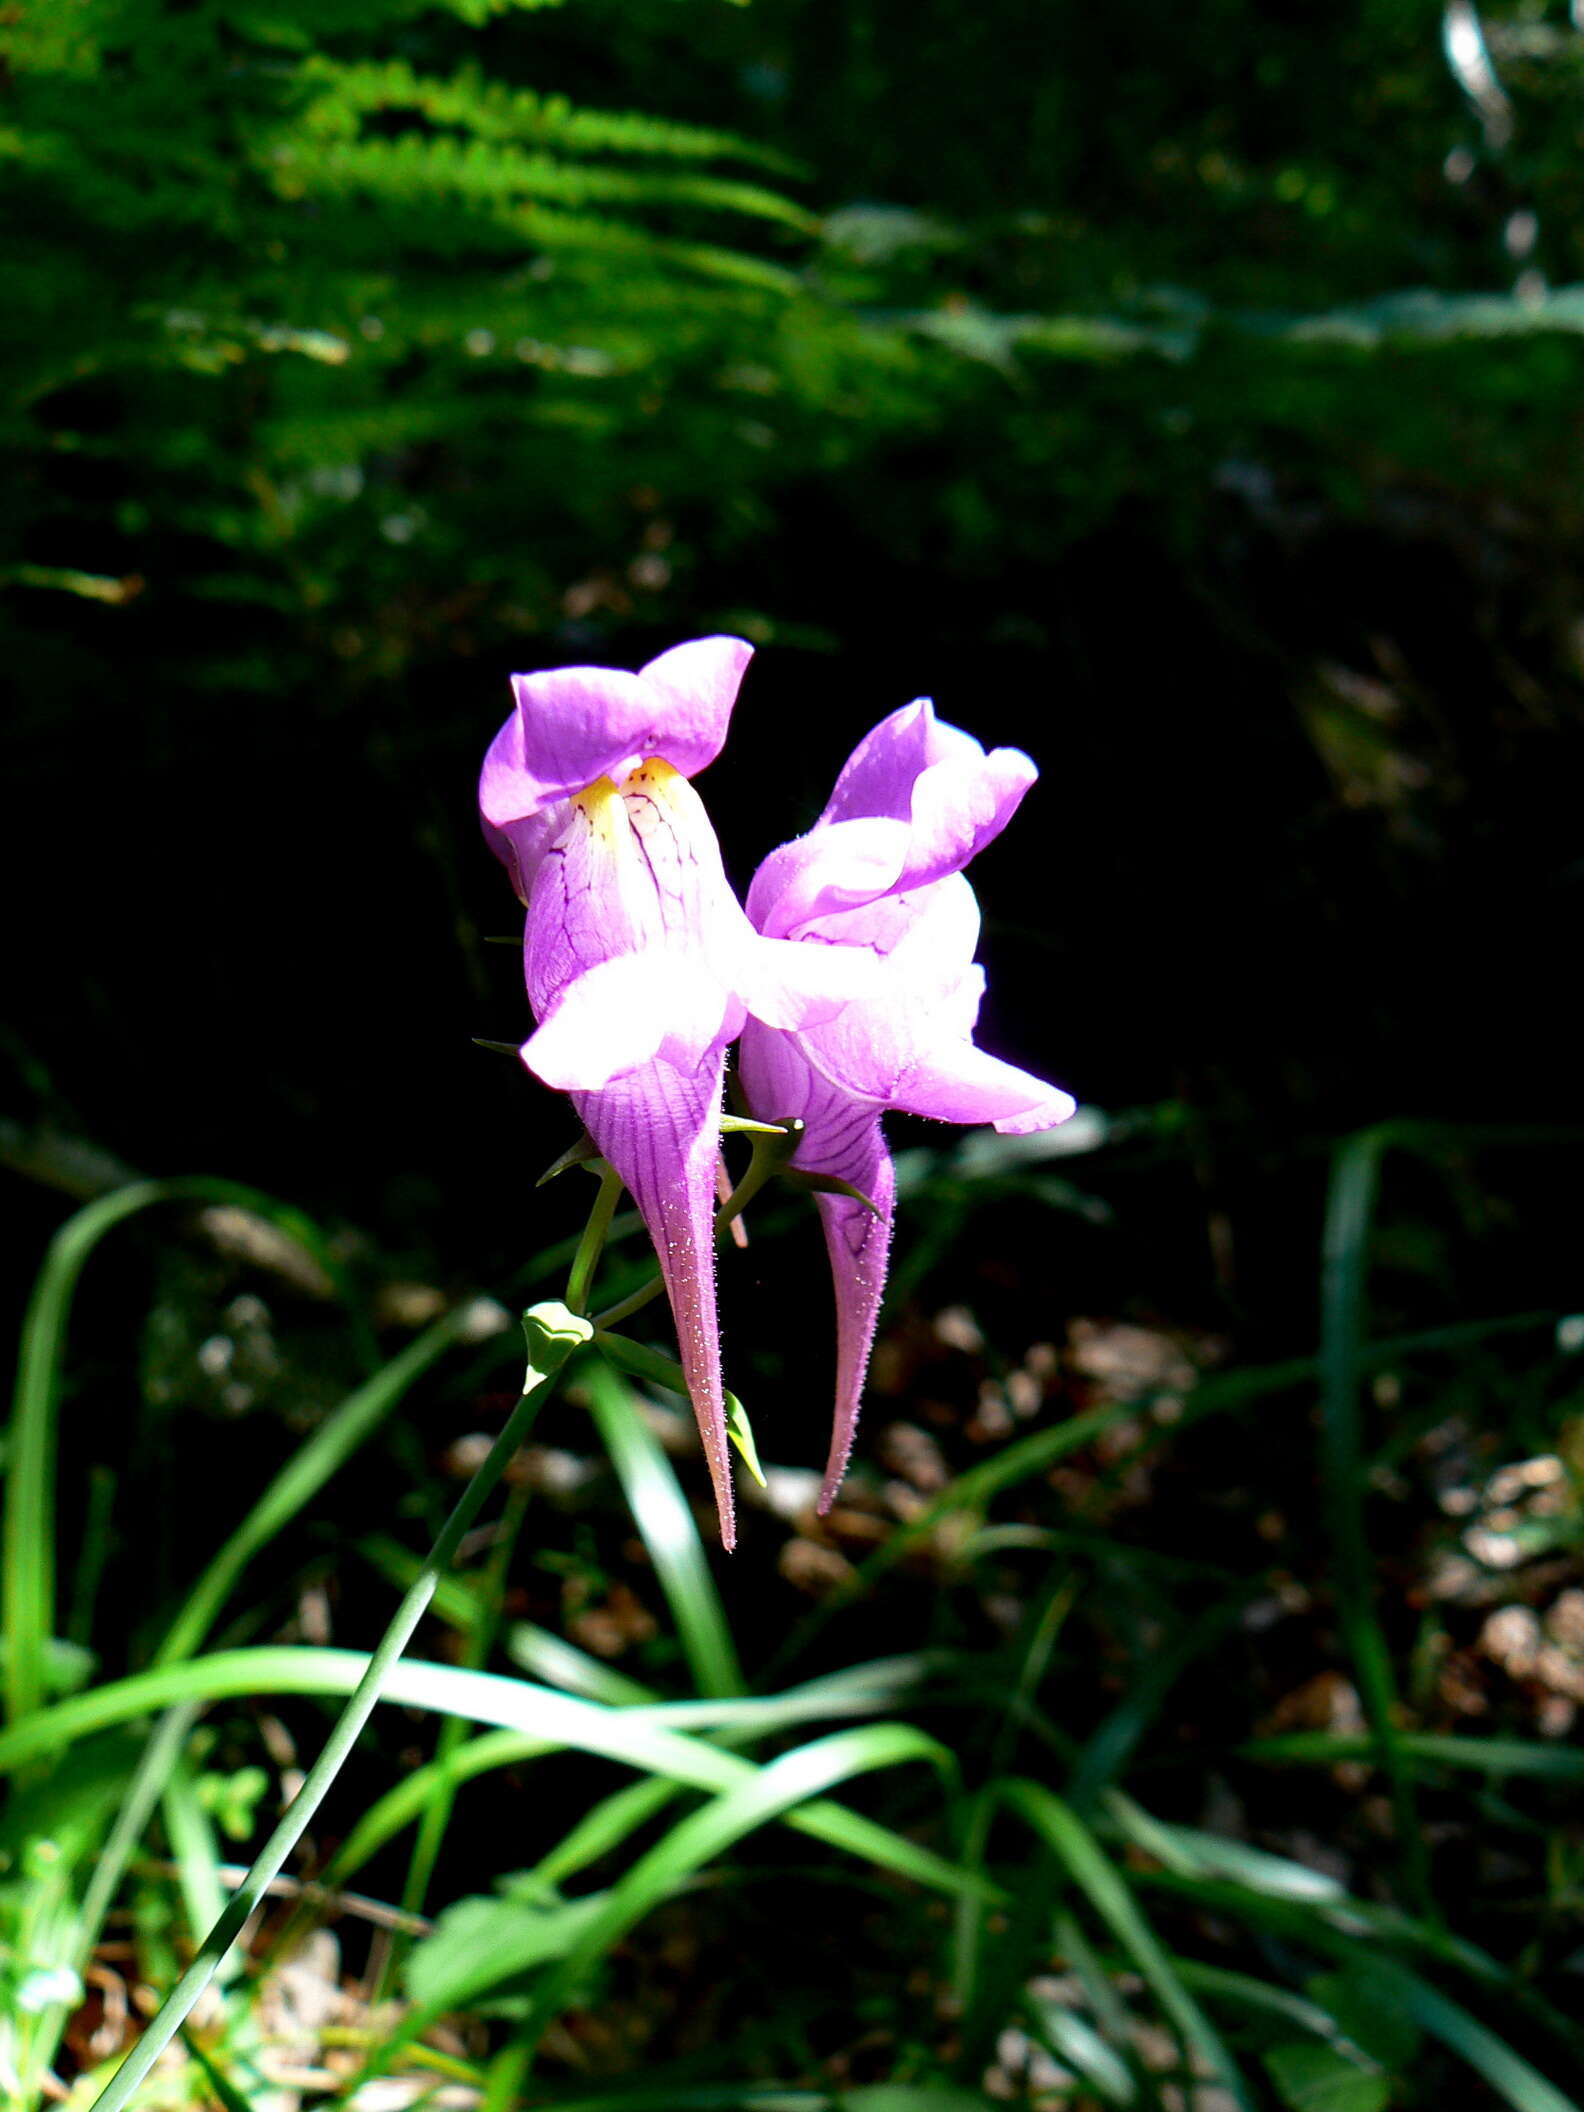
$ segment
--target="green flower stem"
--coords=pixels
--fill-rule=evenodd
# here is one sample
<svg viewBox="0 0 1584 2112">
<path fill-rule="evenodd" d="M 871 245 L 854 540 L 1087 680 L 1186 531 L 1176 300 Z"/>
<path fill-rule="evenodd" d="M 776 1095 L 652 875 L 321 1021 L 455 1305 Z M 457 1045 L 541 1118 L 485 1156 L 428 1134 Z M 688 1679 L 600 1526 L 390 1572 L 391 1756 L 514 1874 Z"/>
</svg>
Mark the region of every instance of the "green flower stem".
<svg viewBox="0 0 1584 2112">
<path fill-rule="evenodd" d="M 592 1326 L 557 1301 L 531 1307 L 523 1317 L 529 1355 L 523 1395 L 490 1451 L 457 1502 L 299 1792 L 190 1965 L 96 2102 L 95 2112 L 122 2112 L 182 2025 L 309 1824 L 371 1715 L 389 1672 L 404 1651 L 462 1541 L 531 1426 L 547 1390 L 574 1350 L 591 1340 Z"/>
<path fill-rule="evenodd" d="M 460 1779 L 449 1766 L 471 1729 L 463 1718 L 446 1716 L 440 1726 L 433 1760 L 442 1777 L 420 1817 L 400 1904 L 404 1913 L 420 1916 L 453 1809 Z M 465 1669 L 484 1669 L 498 1632 L 510 1561 L 528 1506 L 530 1491 L 526 1483 L 509 1488 L 502 1527 L 485 1567 L 460 1662 Z M 386 1947 L 369 2008 L 377 2009 L 388 1993 L 397 1967 L 410 1943 L 410 1936 L 398 1931 Z"/>
<path fill-rule="evenodd" d="M 623 1186 L 621 1178 L 607 1164 L 601 1172 L 600 1187 L 568 1274 L 565 1302 L 574 1314 L 586 1313 L 596 1271 Z"/>
</svg>

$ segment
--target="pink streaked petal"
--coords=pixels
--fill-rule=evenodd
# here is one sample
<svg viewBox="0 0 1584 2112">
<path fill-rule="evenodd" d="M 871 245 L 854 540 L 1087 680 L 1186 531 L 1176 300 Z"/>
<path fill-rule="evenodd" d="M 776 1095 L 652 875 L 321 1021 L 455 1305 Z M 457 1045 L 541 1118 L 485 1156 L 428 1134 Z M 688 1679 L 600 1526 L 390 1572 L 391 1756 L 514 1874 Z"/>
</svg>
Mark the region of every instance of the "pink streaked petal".
<svg viewBox="0 0 1584 2112">
<path fill-rule="evenodd" d="M 1055 1127 L 1076 1112 L 1076 1101 L 1062 1090 L 963 1041 L 955 1044 L 932 1044 L 898 1077 L 889 1105 L 914 1114 L 963 1124 L 990 1123 L 1005 1134 L 1022 1134 Z"/>
<path fill-rule="evenodd" d="M 852 1199 L 836 1195 L 816 1196 L 832 1274 L 837 1323 L 836 1379 L 831 1443 L 818 1506 L 822 1514 L 831 1508 L 845 1472 L 858 1419 L 866 1371 L 883 1297 L 895 1202 L 895 1174 L 882 1134 L 879 1107 L 835 1088 L 806 1063 L 795 1038 L 749 1021 L 739 1047 L 739 1076 L 751 1110 L 762 1120 L 800 1119 L 807 1125 L 794 1162 L 798 1168 L 847 1180 L 877 1206 L 879 1218 Z"/>
<path fill-rule="evenodd" d="M 983 746 L 968 733 L 937 720 L 931 699 L 919 699 L 889 714 L 863 737 L 842 768 L 819 824 L 825 826 L 862 816 L 888 816 L 905 821 L 911 817 L 913 783 L 924 770 L 937 763 L 953 760 L 970 764 L 984 759 Z"/>
<path fill-rule="evenodd" d="M 849 1197 L 821 1194 L 816 1197 L 831 1267 L 837 1323 L 835 1396 L 831 1440 L 817 1508 L 821 1516 L 831 1510 L 848 1466 L 859 1417 L 866 1375 L 884 1293 L 894 1214 L 896 1178 L 878 1119 L 871 1119 L 860 1137 L 853 1140 L 836 1165 L 815 1170 L 835 1172 L 868 1196 L 880 1213 L 879 1219 Z"/>
<path fill-rule="evenodd" d="M 885 817 L 909 823 L 910 845 L 895 886 L 914 888 L 962 867 L 1005 827 L 1038 774 L 1031 759 L 1011 747 L 987 751 L 969 734 L 936 718 L 930 701 L 924 698 L 890 715 L 863 738 L 844 767 L 817 829 L 868 816 Z"/>
<path fill-rule="evenodd" d="M 680 1358 L 700 1432 L 717 1503 L 723 1544 L 729 1551 L 735 1544 L 734 1506 L 723 1396 L 714 1270 L 713 1216 L 724 1052 L 688 1076 L 658 1061 L 598 1092 L 573 1094 L 574 1105 L 598 1147 L 626 1185 L 654 1243 L 677 1331 Z"/>
<path fill-rule="evenodd" d="M 772 852 L 757 869 L 746 900 L 749 919 L 769 937 L 798 937 L 814 919 L 874 902 L 892 892 L 908 860 L 910 833 L 905 821 L 867 816 L 820 827 Z"/>
<path fill-rule="evenodd" d="M 1015 748 L 997 748 L 977 762 L 942 761 L 923 772 L 914 786 L 909 851 L 897 888 L 909 890 L 960 870 L 1006 827 L 1039 774 L 1031 759 Z"/>
<path fill-rule="evenodd" d="M 934 994 L 958 986 L 971 964 L 980 934 L 980 917 L 974 889 L 964 875 L 954 874 L 920 888 L 887 896 L 854 908 L 810 920 L 801 938 L 804 944 L 864 950 L 877 966 L 885 963 L 888 984 L 903 980 L 910 988 Z M 872 994 L 879 996 L 882 985 L 877 981 L 871 985 Z"/>
<path fill-rule="evenodd" d="M 498 827 L 481 815 L 481 825 L 486 842 L 507 870 L 518 898 L 526 906 L 530 899 L 533 881 L 545 853 L 565 824 L 568 808 L 557 804 L 536 815 Z"/>
<path fill-rule="evenodd" d="M 687 1072 L 730 1039 L 732 999 L 699 955 L 657 949 L 616 955 L 570 980 L 521 1054 L 523 1062 L 548 1085 L 563 1091 L 595 1091 L 659 1057 Z"/>
<path fill-rule="evenodd" d="M 771 853 L 754 877 L 748 900 L 749 916 L 767 935 L 799 937 L 823 919 L 859 909 L 888 895 L 914 891 L 957 873 L 1006 826 L 1038 774 L 1029 757 L 1010 747 L 986 753 L 968 735 L 935 721 L 926 703 L 908 707 L 877 728 L 855 752 L 822 819 L 808 835 Z"/>
<path fill-rule="evenodd" d="M 521 1061 L 546 1084 L 561 1091 L 595 1091 L 653 1061 L 665 1035 L 664 1015 L 654 1000 L 660 980 L 651 957 L 629 953 L 591 969 L 569 981 L 544 1020 L 520 1050 Z"/>
<path fill-rule="evenodd" d="M 750 943 L 735 957 L 733 979 L 748 1013 L 771 1027 L 804 1028 L 827 1023 L 873 988 L 873 964 L 862 949 L 764 938 L 749 933 Z"/>
<path fill-rule="evenodd" d="M 668 762 L 685 777 L 693 777 L 715 759 L 724 743 L 731 714 L 753 647 L 739 638 L 717 635 L 683 643 L 644 665 L 639 678 L 662 703 L 665 727 L 665 744 L 650 751 Z"/>
<path fill-rule="evenodd" d="M 516 706 L 487 751 L 479 788 L 480 812 L 498 828 L 574 795 L 603 776 L 622 775 L 653 748 L 644 745 L 659 737 L 657 696 L 629 671 L 576 666 L 511 677 Z"/>
<path fill-rule="evenodd" d="M 740 679 L 752 651 L 743 641 L 717 636 L 690 642 L 658 657 L 639 675 L 616 669 L 571 667 L 511 677 L 517 707 L 488 750 L 479 785 L 480 810 L 497 829 L 570 797 L 605 776 L 617 783 L 647 758 L 658 757 L 687 777 L 706 767 L 722 747 Z"/>
<path fill-rule="evenodd" d="M 1019 1115 L 1005 1117 L 995 1121 L 994 1127 L 999 1133 L 1007 1135 L 1027 1135 L 1051 1129 L 1070 1119 L 1077 1111 L 1077 1102 L 1069 1095 L 1055 1088 L 1049 1088 L 1046 1099 Z"/>
<path fill-rule="evenodd" d="M 527 989 L 536 1017 L 545 1020 L 574 980 L 618 956 L 649 955 L 666 962 L 710 960 L 718 983 L 731 987 L 734 943 L 751 939 L 751 929 L 726 884 L 716 840 L 703 804 L 687 781 L 663 764 L 650 764 L 632 775 L 624 795 L 607 788 L 562 804 L 505 832 L 514 844 L 558 817 L 561 825 L 540 855 L 530 890 L 524 957 Z M 724 997 L 707 1026 L 695 1033 L 687 1023 L 696 1010 L 694 990 L 678 993 L 682 1002 L 664 1012 L 661 1032 L 690 1036 L 695 1056 L 715 1038 L 723 1013 Z"/>
<path fill-rule="evenodd" d="M 969 1043 L 985 981 L 972 960 L 980 920 L 972 888 L 963 876 L 952 876 L 925 889 L 822 923 L 821 930 L 836 930 L 846 923 L 860 924 L 871 944 L 857 952 L 869 970 L 869 991 L 829 1022 L 804 1029 L 799 1038 L 803 1056 L 833 1087 L 881 1106 L 899 1106 L 902 1081 L 937 1050 Z M 799 942 L 813 950 L 816 941 Z"/>
</svg>

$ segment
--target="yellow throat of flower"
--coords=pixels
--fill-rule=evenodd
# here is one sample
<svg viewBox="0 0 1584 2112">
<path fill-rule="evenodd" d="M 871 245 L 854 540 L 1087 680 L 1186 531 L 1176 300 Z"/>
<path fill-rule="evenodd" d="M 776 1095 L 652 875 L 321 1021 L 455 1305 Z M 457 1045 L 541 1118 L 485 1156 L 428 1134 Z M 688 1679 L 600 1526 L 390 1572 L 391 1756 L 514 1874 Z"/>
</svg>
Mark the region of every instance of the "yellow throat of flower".
<svg viewBox="0 0 1584 2112">
<path fill-rule="evenodd" d="M 681 897 L 691 893 L 719 856 L 705 808 L 686 778 L 662 758 L 648 758 L 617 782 L 603 775 L 573 797 L 572 804 L 584 819 L 593 840 L 589 847 L 606 868 L 603 884 L 612 890 L 641 924 L 643 899 L 652 901 L 656 887 Z"/>
</svg>

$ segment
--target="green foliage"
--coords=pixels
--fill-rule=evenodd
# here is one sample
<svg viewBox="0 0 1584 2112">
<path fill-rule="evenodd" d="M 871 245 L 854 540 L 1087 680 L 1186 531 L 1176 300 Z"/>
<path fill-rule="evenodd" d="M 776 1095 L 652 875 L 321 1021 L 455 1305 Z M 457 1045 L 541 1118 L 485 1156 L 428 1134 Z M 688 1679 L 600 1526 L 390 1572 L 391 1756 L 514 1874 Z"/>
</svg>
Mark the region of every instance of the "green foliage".
<svg viewBox="0 0 1584 2112">
<path fill-rule="evenodd" d="M 497 8 L 457 4 L 452 22 L 413 4 L 172 8 L 150 0 L 81 0 L 67 9 L 28 9 L 11 41 L 5 153 L 12 191 L 5 314 L 0 320 L 0 435 L 16 492 L 0 557 L 12 624 L 50 631 L 53 593 L 125 605 L 147 595 L 163 639 L 182 634 L 183 681 L 220 690 L 282 688 L 330 659 L 353 677 L 390 674 L 460 607 L 512 630 L 544 625 L 587 553 L 644 533 L 644 510 L 718 485 L 723 470 L 760 482 L 768 434 L 852 394 L 838 417 L 853 430 L 907 359 L 831 308 L 799 278 L 818 221 L 785 188 L 792 161 L 718 128 L 590 107 L 485 70 L 478 34 Z M 635 574 L 640 599 L 668 569 L 657 547 Z M 789 398 L 766 428 L 761 374 Z M 733 163 L 766 171 L 774 186 L 730 172 Z"/>
<path fill-rule="evenodd" d="M 614 78 L 756 119 L 736 129 L 569 97 L 534 75 L 576 49 L 576 21 L 475 3 L 168 7 L 157 0 L 81 0 L 24 11 L 9 33 L 7 302 L 0 320 L 0 431 L 13 492 L 0 559 L 13 634 L 63 679 L 78 661 L 56 595 L 139 611 L 188 684 L 220 694 L 390 680 L 444 636 L 472 650 L 579 615 L 658 617 L 701 554 L 676 533 L 681 512 L 717 555 L 773 535 L 774 496 L 814 473 L 829 480 L 945 427 L 959 461 L 937 512 L 891 514 L 859 474 L 846 498 L 901 548 L 926 525 L 939 563 L 1027 533 L 1046 555 L 1146 492 L 1193 538 L 1228 458 L 1321 484 L 1344 507 L 1391 479 L 1488 478 L 1499 462 L 1564 508 L 1579 466 L 1544 411 L 1577 389 L 1581 290 L 1503 286 L 1494 213 L 1458 200 L 1440 165 L 1466 127 L 1431 32 L 1414 8 L 1361 9 L 1330 76 L 1282 32 L 1227 2 L 1186 48 L 1164 27 L 1126 56 L 1092 12 L 1047 24 L 1049 69 L 1017 39 L 987 40 L 956 9 L 865 0 L 834 42 L 787 5 L 757 24 L 699 5 L 687 10 L 686 61 L 664 46 L 669 6 L 588 18 Z M 1538 64 L 1513 30 L 1526 80 L 1547 85 L 1511 166 L 1569 277 L 1570 159 L 1551 147 L 1577 69 Z M 1372 157 L 1332 126 L 1339 79 L 1390 122 L 1390 151 Z M 1113 116 L 1081 171 L 1070 143 L 1086 67 L 1106 83 Z M 795 93 L 748 110 L 733 70 L 780 71 Z M 934 103 L 963 65 L 973 119 L 945 126 Z M 1263 103 L 1225 99 L 1238 68 L 1258 76 Z"/>
<path fill-rule="evenodd" d="M 1577 1774 L 1577 1755 L 1532 1739 L 1428 1735 L 1403 1724 L 1401 1699 L 1359 1739 L 1269 1739 L 1217 1759 L 1278 1795 L 1293 1766 L 1369 1761 L 1398 1795 L 1380 1899 L 1269 1846 L 1161 1816 L 1122 1785 L 1135 1774 L 1170 1801 L 1171 1688 L 1194 1658 L 1222 1649 L 1249 1587 L 1220 1571 L 1214 1617 L 1154 1607 L 1128 1646 L 1142 1654 L 1120 1705 L 1081 1716 L 1073 1706 L 1075 1651 L 1058 1640 L 1075 1606 L 1117 1638 L 1133 1596 L 1149 1602 L 1150 1550 L 1116 1550 L 1134 1580 L 1064 1526 L 1047 1478 L 1053 1465 L 1150 1416 L 1147 1393 L 1022 1437 L 952 1481 L 826 1604 L 854 1620 L 904 1554 L 937 1562 L 935 1594 L 962 1607 L 1007 1588 L 1007 1562 L 1042 1556 L 1043 1579 L 997 1649 L 952 1643 L 787 1684 L 785 1671 L 744 1681 L 733 1621 L 674 1470 L 628 1382 L 594 1363 L 582 1379 L 673 1631 L 680 1694 L 600 1664 L 565 1638 L 495 1613 L 505 1573 L 499 1560 L 440 1580 L 392 1541 L 368 1550 L 393 1582 L 431 1593 L 441 1623 L 532 1674 L 379 1653 L 388 1701 L 446 1724 L 427 1766 L 404 1764 L 297 1908 L 296 1929 L 406 1829 L 440 1810 L 442 1833 L 489 1779 L 571 1753 L 619 1771 L 532 1865 L 448 1906 L 405 1955 L 398 2012 L 363 2049 L 356 2079 L 424 2071 L 426 2033 L 455 2009 L 493 2020 L 520 2077 L 537 2055 L 551 2073 L 564 2024 L 626 2003 L 633 1962 L 677 1908 L 708 1918 L 706 1879 L 727 1907 L 766 1874 L 754 1837 L 778 1826 L 819 1847 L 825 1883 L 879 1888 L 888 1960 L 932 1955 L 952 1986 L 944 2043 L 908 2054 L 891 2080 L 832 2092 L 745 2080 L 739 2054 L 679 2066 L 666 2103 L 804 2107 L 978 2103 L 982 2075 L 1038 2093 L 1041 2060 L 1107 2105 L 1158 2107 L 1190 2076 L 1253 2108 L 1264 2080 L 1285 2112 L 1376 2112 L 1430 2102 L 1431 2079 L 1470 2071 L 1516 2112 L 1571 2112 L 1555 2081 L 1582 2052 L 1578 2024 L 1552 2002 L 1535 1945 L 1499 1956 L 1470 1935 L 1401 1816 L 1432 1793 L 1447 1814 L 1460 1781 L 1504 1784 L 1488 1812 L 1516 1844 L 1538 1830 L 1518 1801 Z M 355 1696 L 367 1687 L 369 1657 L 301 1642 L 217 1650 L 204 1637 L 243 1582 L 256 1596 L 282 1535 L 382 1427 L 377 1412 L 425 1383 L 439 1352 L 479 1333 L 476 1317 L 385 1363 L 296 1453 L 206 1567 L 198 1607 L 144 1667 L 58 1699 L 30 1690 L 0 1738 L 0 1767 L 19 1784 L 0 1833 L 0 1951 L 12 2096 L 34 2103 L 118 1889 L 133 1891 L 146 1972 L 173 1979 L 216 1915 L 233 1931 L 214 1828 L 243 1840 L 271 1780 L 255 1743 L 195 1730 L 196 1711 L 229 1697 Z M 1158 1456 L 1219 1420 L 1241 1431 L 1318 1382 L 1331 1417 L 1316 1457 L 1331 1502 L 1344 1642 L 1367 1700 L 1377 1652 L 1396 1671 L 1365 1526 L 1349 1507 L 1381 1453 L 1352 1388 L 1362 1372 L 1454 1369 L 1492 1338 L 1527 1339 L 1556 1316 L 1521 1313 L 1383 1340 L 1363 1332 L 1387 1146 L 1442 1170 L 1477 1149 L 1564 1150 L 1570 1136 L 1402 1125 L 1352 1138 L 1337 1153 L 1327 1236 L 1327 1328 L 1319 1357 L 1203 1377 L 1142 1442 Z M 913 1193 L 991 1191 L 1070 1218 L 1076 1186 L 1048 1195 L 1040 1157 L 1021 1142 L 970 1139 L 947 1157 L 905 1167 Z M 214 2095 L 245 2098 L 275 1947 L 236 1973 L 188 2050 Z M 23 1426 L 61 1400 L 67 1310 L 58 1287 L 17 1400 Z M 50 1270 L 81 1269 L 93 1243 L 158 1195 L 141 1188 L 83 1215 L 60 1236 Z M 535 1307 L 534 1355 L 552 1360 L 590 1327 L 554 1303 Z M 1072 1159 L 1173 1126 L 1093 1120 L 1070 1143 Z M 11 1480 L 12 1532 L 51 1535 L 32 1480 Z M 823 1618 L 786 1637 L 779 1657 L 789 1669 L 829 1631 Z M 158 1825 L 173 1861 L 163 1876 L 138 1864 L 140 1839 Z M 35 1623 L 35 1595 L 8 1604 L 12 1650 Z M 897 1825 L 871 1815 L 858 1783 L 909 1779 L 880 1799 Z M 189 1934 L 176 1942 L 158 1908 L 174 1884 Z M 644 2090 L 572 2099 L 637 2112 Z M 302 1218 L 279 1212 L 315 1249 L 333 1251 Z M 485 2071 L 464 2061 L 456 2076 L 484 2088 Z"/>
</svg>

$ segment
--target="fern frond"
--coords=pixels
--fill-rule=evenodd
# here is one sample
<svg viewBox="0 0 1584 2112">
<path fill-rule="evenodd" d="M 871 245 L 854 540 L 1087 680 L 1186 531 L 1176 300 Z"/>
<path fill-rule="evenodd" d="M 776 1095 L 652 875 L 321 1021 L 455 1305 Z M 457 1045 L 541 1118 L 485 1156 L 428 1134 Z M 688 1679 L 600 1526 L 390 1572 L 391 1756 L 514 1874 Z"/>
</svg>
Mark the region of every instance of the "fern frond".
<svg viewBox="0 0 1584 2112">
<path fill-rule="evenodd" d="M 358 190 L 393 202 L 456 195 L 477 203 L 546 200 L 574 208 L 607 200 L 632 205 L 681 205 L 751 216 L 812 233 L 819 223 L 802 208 L 763 187 L 705 176 L 674 176 L 565 161 L 488 141 L 409 133 L 394 140 L 333 138 L 295 145 L 288 158 L 278 149 L 267 165 L 277 189 L 288 198 Z"/>
<path fill-rule="evenodd" d="M 403 60 L 342 62 L 318 54 L 304 62 L 299 78 L 318 93 L 300 118 L 303 130 L 355 138 L 366 115 L 409 110 L 476 138 L 558 148 L 582 154 L 616 154 L 697 161 L 730 158 L 794 177 L 804 172 L 792 159 L 729 133 L 660 119 L 646 114 L 607 112 L 575 105 L 563 96 L 546 96 L 487 80 L 477 67 L 467 67 L 445 79 L 417 73 Z"/>
</svg>

